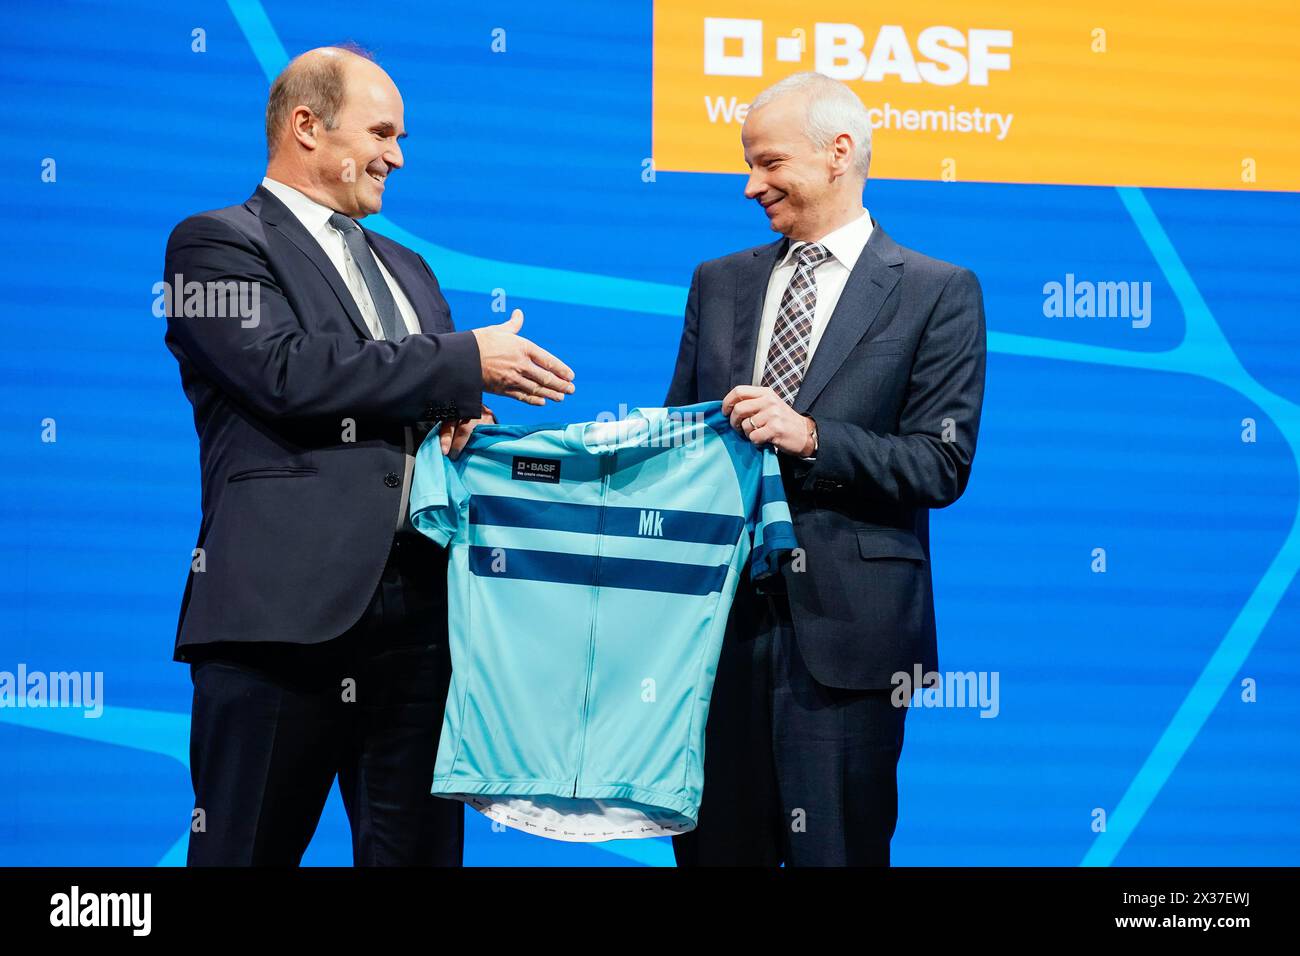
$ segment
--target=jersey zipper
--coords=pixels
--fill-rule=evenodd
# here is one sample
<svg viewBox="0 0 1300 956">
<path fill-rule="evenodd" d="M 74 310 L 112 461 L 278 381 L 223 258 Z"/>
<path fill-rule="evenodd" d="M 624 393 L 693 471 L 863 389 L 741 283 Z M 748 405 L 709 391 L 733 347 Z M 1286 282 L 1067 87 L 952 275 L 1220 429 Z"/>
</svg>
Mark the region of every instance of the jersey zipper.
<svg viewBox="0 0 1300 956">
<path fill-rule="evenodd" d="M 609 477 L 616 452 L 600 457 L 601 481 L 601 493 L 596 534 L 596 550 L 592 584 L 593 592 L 586 679 L 580 724 L 580 744 L 577 764 L 575 771 L 572 796 L 577 796 L 578 786 L 581 775 L 584 754 L 591 686 L 594 669 L 594 651 L 600 590 L 599 585 L 600 562 L 603 549 L 603 529 Z"/>
</svg>

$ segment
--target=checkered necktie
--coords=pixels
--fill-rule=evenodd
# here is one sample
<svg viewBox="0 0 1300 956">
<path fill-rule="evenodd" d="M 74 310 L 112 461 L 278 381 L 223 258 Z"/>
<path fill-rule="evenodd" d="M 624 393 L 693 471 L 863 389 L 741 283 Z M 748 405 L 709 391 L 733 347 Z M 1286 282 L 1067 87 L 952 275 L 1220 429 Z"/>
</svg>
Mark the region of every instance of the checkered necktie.
<svg viewBox="0 0 1300 956">
<path fill-rule="evenodd" d="M 817 292 L 814 270 L 817 265 L 831 257 L 831 253 L 820 244 L 810 243 L 802 246 L 795 254 L 795 270 L 780 303 L 760 385 L 771 387 L 779 398 L 793 406 L 806 366 Z"/>
</svg>

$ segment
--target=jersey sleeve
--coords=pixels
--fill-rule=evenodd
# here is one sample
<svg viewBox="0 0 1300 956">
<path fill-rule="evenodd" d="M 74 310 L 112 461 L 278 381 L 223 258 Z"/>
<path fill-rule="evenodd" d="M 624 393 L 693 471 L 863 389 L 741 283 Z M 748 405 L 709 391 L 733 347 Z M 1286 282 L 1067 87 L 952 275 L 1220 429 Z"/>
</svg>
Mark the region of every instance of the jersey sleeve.
<svg viewBox="0 0 1300 956">
<path fill-rule="evenodd" d="M 766 446 L 762 452 L 761 477 L 751 522 L 751 532 L 753 536 L 753 548 L 751 554 L 751 577 L 756 583 L 779 571 L 781 555 L 797 547 L 789 509 L 784 493 L 777 454 L 771 446 Z"/>
<path fill-rule="evenodd" d="M 410 500 L 410 518 L 415 529 L 442 546 L 446 546 L 456 533 L 469 496 L 457 470 L 441 451 L 439 429 L 433 429 L 425 438 L 417 453 L 414 467 Z"/>
</svg>

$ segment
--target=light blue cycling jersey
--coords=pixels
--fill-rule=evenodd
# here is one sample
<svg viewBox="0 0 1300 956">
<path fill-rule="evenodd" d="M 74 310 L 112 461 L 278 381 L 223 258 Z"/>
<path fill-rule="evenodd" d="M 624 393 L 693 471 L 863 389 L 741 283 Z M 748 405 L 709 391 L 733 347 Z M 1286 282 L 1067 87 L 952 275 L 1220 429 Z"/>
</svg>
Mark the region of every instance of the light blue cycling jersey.
<svg viewBox="0 0 1300 956">
<path fill-rule="evenodd" d="M 463 801 L 503 824 L 554 839 L 590 841 L 680 833 L 694 828 L 702 795 L 705 721 L 728 612 L 747 559 L 755 581 L 777 571 L 780 555 L 796 547 L 775 451 L 754 446 L 731 426 L 718 401 L 679 408 L 636 409 L 621 421 L 527 426 L 479 426 L 455 461 L 443 457 L 435 429 L 417 454 L 411 501 L 411 519 L 418 530 L 450 550 L 448 578 L 452 674 L 431 792 Z"/>
</svg>

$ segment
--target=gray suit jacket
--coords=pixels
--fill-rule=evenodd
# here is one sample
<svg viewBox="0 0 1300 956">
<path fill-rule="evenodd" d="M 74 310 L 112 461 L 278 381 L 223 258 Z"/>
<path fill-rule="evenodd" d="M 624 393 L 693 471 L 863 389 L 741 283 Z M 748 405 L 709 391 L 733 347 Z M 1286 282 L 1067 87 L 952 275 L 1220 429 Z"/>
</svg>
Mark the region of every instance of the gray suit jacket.
<svg viewBox="0 0 1300 956">
<path fill-rule="evenodd" d="M 984 387 L 986 343 L 982 293 L 976 276 L 969 270 L 918 254 L 895 243 L 877 223 L 844 289 L 803 380 L 793 408 L 816 419 L 820 446 L 814 463 L 781 454 L 783 480 L 804 561 L 789 561 L 782 570 L 799 648 L 812 674 L 827 686 L 856 689 L 889 688 L 894 672 L 938 671 L 928 527 L 929 510 L 953 504 L 966 488 L 975 451 Z M 758 329 L 768 280 L 788 242 L 784 240 L 702 263 L 693 274 L 677 366 L 664 404 L 675 406 L 720 399 L 736 385 L 751 383 Z M 742 589 L 733 612 L 741 621 L 753 612 L 754 594 Z"/>
</svg>

